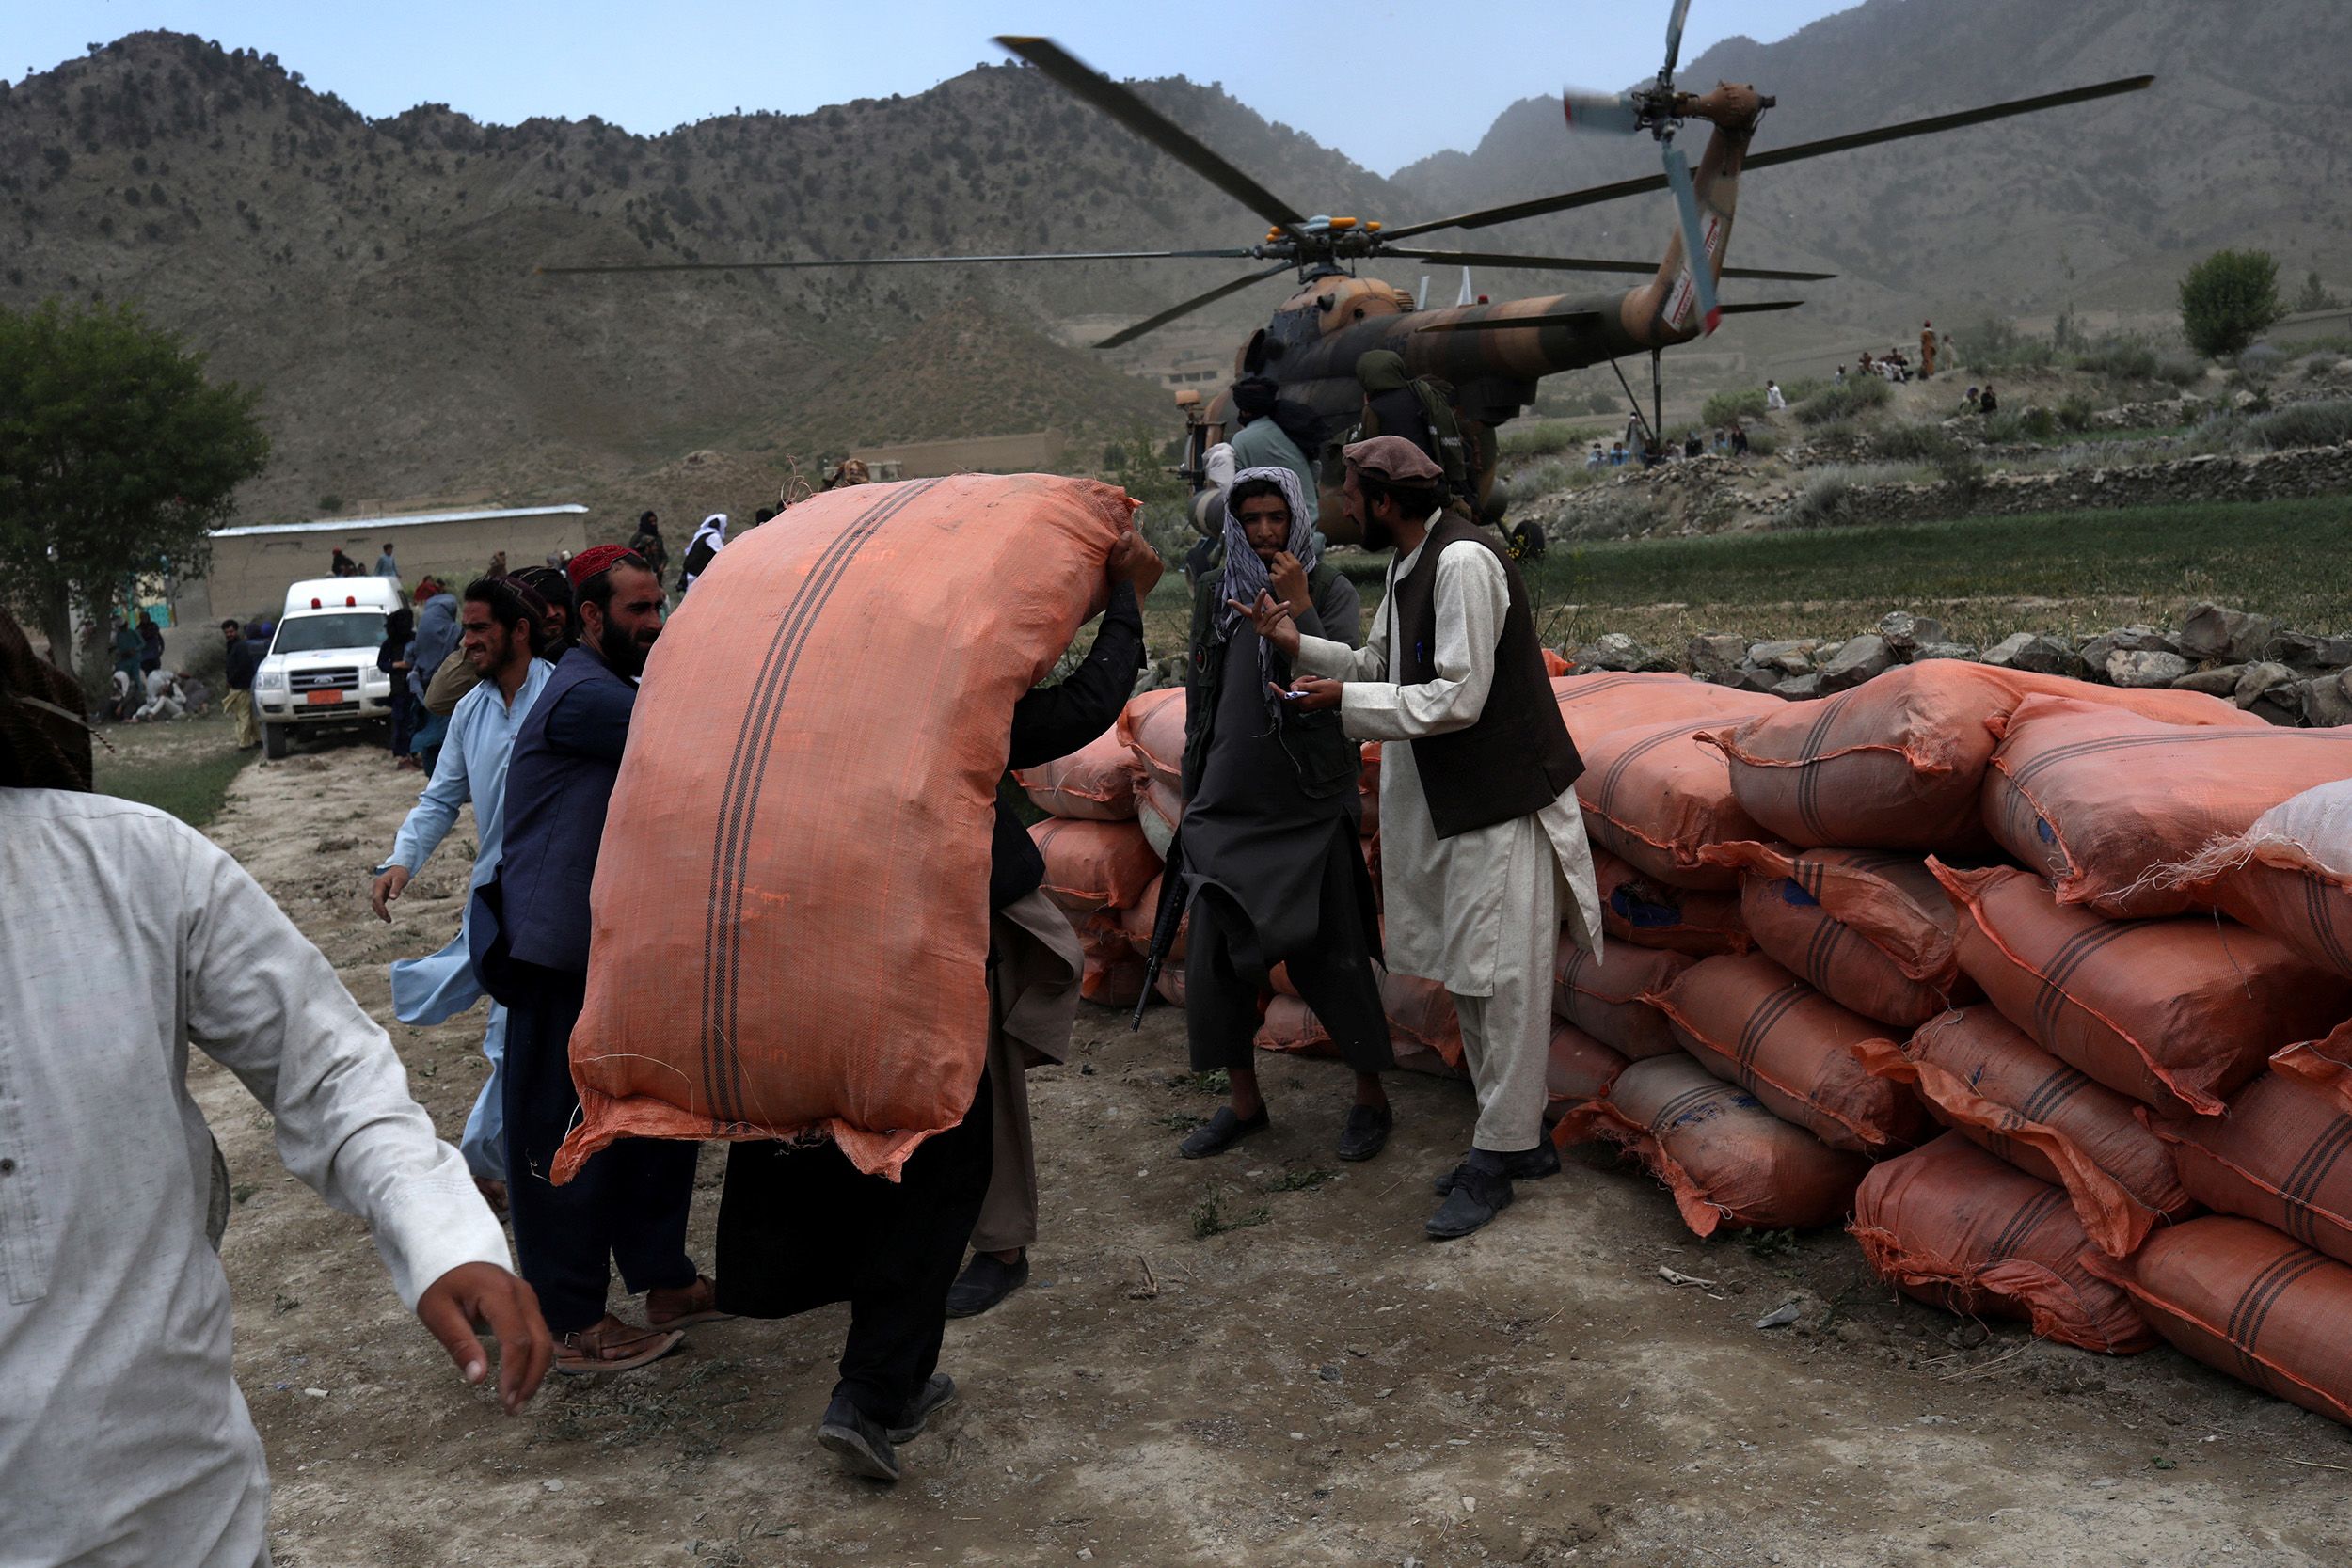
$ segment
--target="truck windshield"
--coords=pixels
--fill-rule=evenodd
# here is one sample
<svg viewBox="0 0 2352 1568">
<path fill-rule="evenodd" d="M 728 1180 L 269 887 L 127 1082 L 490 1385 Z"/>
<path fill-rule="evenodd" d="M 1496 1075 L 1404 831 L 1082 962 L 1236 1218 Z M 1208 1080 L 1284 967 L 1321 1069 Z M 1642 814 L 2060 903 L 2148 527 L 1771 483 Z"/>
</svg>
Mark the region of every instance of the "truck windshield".
<svg viewBox="0 0 2352 1568">
<path fill-rule="evenodd" d="M 278 627 L 270 650 L 276 654 L 342 649 L 374 648 L 383 641 L 385 617 L 381 611 L 357 610 L 339 613 L 311 615 L 286 619 Z"/>
</svg>

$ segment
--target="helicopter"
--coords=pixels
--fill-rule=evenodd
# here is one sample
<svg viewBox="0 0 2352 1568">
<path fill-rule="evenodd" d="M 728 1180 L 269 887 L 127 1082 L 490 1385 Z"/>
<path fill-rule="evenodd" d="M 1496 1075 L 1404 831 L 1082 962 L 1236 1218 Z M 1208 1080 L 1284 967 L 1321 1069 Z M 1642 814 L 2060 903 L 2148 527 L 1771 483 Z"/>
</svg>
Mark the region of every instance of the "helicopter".
<svg viewBox="0 0 2352 1568">
<path fill-rule="evenodd" d="M 1101 339 L 1095 349 L 1120 347 L 1218 301 L 1289 272 L 1296 288 L 1235 354 L 1235 376 L 1262 376 L 1314 415 L 1318 449 L 1306 454 L 1324 479 L 1320 511 L 1327 537 L 1343 540 L 1336 448 L 1358 425 L 1364 400 L 1355 369 L 1364 354 L 1386 348 L 1402 356 L 1407 375 L 1441 386 L 1471 455 L 1475 495 L 1463 498 L 1482 521 L 1501 525 L 1503 510 L 1494 489 L 1497 429 L 1534 404 L 1543 377 L 1645 355 L 1651 360 L 1651 409 L 1645 420 L 1621 368 L 1616 375 L 1652 437 L 1662 427 L 1662 353 L 1714 331 L 1724 315 L 1793 309 L 1803 301 L 1723 302 L 1722 280 L 1820 281 L 1835 274 L 1724 264 L 1741 173 L 1910 137 L 1932 135 L 2148 88 L 2155 78 L 2137 75 L 1752 153 L 1749 143 L 1775 100 L 1747 85 L 1721 83 L 1701 95 L 1679 90 L 1674 80 L 1690 0 L 1673 0 L 1657 77 L 1621 94 L 1564 93 L 1564 116 L 1570 134 L 1649 135 L 1661 150 L 1661 172 L 1398 227 L 1346 214 L 1310 214 L 1276 195 L 1181 126 L 1049 39 L 1001 35 L 995 43 L 1267 221 L 1265 234 L 1248 245 L 1182 249 L 539 267 L 556 275 L 1224 258 L 1265 263 Z M 1660 261 L 1530 255 L 1412 245 L 1421 235 L 1481 229 L 1661 191 L 1673 194 L 1677 220 Z M 1364 262 L 1383 261 L 1647 277 L 1624 292 L 1549 295 L 1423 309 L 1407 292 L 1359 274 Z M 1186 420 L 1184 459 L 1175 470 L 1198 490 L 1206 483 L 1205 451 L 1233 429 L 1230 390 L 1204 403 L 1191 391 L 1177 394 Z M 1692 121 L 1711 128 L 1695 169 L 1675 139 Z"/>
</svg>

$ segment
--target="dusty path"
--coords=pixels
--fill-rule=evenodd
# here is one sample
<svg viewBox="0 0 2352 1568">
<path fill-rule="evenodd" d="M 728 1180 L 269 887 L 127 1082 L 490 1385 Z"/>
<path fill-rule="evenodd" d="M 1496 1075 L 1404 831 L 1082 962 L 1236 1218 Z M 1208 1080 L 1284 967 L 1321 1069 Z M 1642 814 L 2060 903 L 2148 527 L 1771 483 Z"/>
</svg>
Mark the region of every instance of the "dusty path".
<svg viewBox="0 0 2352 1568">
<path fill-rule="evenodd" d="M 1209 1169 L 1174 1159 L 1171 1122 L 1212 1102 L 1171 1078 L 1184 1066 L 1176 1018 L 1160 1008 L 1141 1035 L 1089 1008 L 1072 1066 L 1034 1075 L 1048 1232 L 1032 1286 L 988 1318 L 950 1326 L 946 1362 L 965 1394 L 906 1454 L 908 1480 L 893 1493 L 841 1478 L 809 1435 L 832 1382 L 842 1312 L 696 1329 L 687 1352 L 651 1370 L 591 1386 L 559 1379 L 516 1420 L 465 1386 L 391 1294 L 360 1226 L 326 1209 L 275 1165 L 264 1117 L 226 1072 L 199 1066 L 197 1088 L 244 1194 L 223 1248 L 238 1307 L 238 1372 L 271 1453 L 281 1565 L 993 1563 L 1898 1565 L 2343 1564 L 2352 1557 L 2352 1434 L 2161 1351 L 2120 1362 L 2041 1344 L 1894 1299 L 1836 1233 L 1782 1245 L 1693 1242 L 1660 1188 L 1597 1152 L 1537 1187 L 1486 1234 L 1441 1249 L 1420 1238 L 1429 1181 L 1468 1134 L 1467 1091 L 1418 1078 L 1401 1085 L 1399 1135 L 1380 1162 L 1328 1177 L 1343 1080 L 1321 1063 L 1273 1066 L 1279 1132 Z M 424 1032 L 389 1023 L 386 963 L 438 945 L 454 927 L 470 847 L 461 827 L 385 927 L 367 911 L 366 883 L 416 785 L 356 745 L 248 768 L 215 835 L 247 863 L 393 1032 L 420 1097 L 453 1138 L 480 1081 L 479 1016 Z M 1264 1206 L 1263 1224 L 1196 1240 L 1192 1215 L 1213 1184 L 1229 1217 Z M 707 1264 L 718 1162 L 707 1155 L 694 1238 Z M 1754 1321 L 1794 1299 L 1797 1326 L 1761 1332 Z M 1712 1291 L 1664 1283 L 1661 1264 L 1718 1283 Z"/>
</svg>

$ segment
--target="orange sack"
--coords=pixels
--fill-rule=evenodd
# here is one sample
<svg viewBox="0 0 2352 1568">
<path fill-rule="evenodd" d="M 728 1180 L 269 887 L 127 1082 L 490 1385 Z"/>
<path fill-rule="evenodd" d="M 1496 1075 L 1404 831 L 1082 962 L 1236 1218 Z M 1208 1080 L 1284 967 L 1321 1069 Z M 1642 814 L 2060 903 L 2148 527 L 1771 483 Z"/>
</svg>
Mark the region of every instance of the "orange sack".
<svg viewBox="0 0 2352 1568">
<path fill-rule="evenodd" d="M 1044 861 L 1043 891 L 1058 906 L 1076 918 L 1105 910 L 1121 911 L 1137 904 L 1161 873 L 1161 861 L 1137 823 L 1050 818 L 1032 825 L 1028 832 Z"/>
<path fill-rule="evenodd" d="M 2340 1109 L 2352 1114 L 2352 1022 L 2346 1022 L 2323 1038 L 2291 1044 L 2271 1057 L 2272 1072 L 2299 1080 L 2329 1095 Z"/>
<path fill-rule="evenodd" d="M 1635 945 L 1701 957 L 1747 951 L 1753 943 L 1740 919 L 1737 894 L 1681 889 L 1645 875 L 1601 848 L 1591 851 L 1605 935 Z"/>
<path fill-rule="evenodd" d="M 1144 995 L 1145 960 L 1136 954 L 1120 922 L 1119 911 L 1103 911 L 1076 922 L 1083 959 L 1079 995 L 1083 1000 L 1112 1007 L 1130 1008 Z"/>
<path fill-rule="evenodd" d="M 2257 1220 L 2342 1262 L 2352 1263 L 2352 1121 L 2325 1092 L 2298 1081 L 2267 1073 L 2257 1076 L 2233 1097 L 2224 1117 L 2156 1125 L 2155 1132 L 2174 1148 L 2182 1183 L 2192 1197 L 2217 1212 Z"/>
<path fill-rule="evenodd" d="M 1088 480 L 977 476 L 837 489 L 794 507 L 790 526 L 752 531 L 722 552 L 652 652 L 608 816 L 592 894 L 592 946 L 584 1008 L 569 1048 L 583 1111 L 553 1171 L 562 1181 L 590 1154 L 620 1136 L 771 1139 L 831 1135 L 861 1171 L 895 1177 L 921 1141 L 960 1122 L 975 1096 L 989 1032 L 987 892 L 995 789 L 1006 769 L 1013 704 L 1050 671 L 1105 595 L 1104 562 L 1136 504 L 1118 489 Z"/>
<path fill-rule="evenodd" d="M 1380 986 L 1384 1009 L 1395 1045 L 1415 1045 L 1436 1053 L 1451 1069 L 1462 1067 L 1463 1046 L 1458 1015 L 1453 999 L 1440 983 L 1431 979 L 1383 972 Z"/>
<path fill-rule="evenodd" d="M 1628 1064 L 1625 1057 L 1598 1040 L 1565 1022 L 1556 1022 L 1549 1039 L 1547 1076 L 1547 1110 L 1555 1115 L 1571 1107 L 1603 1098 Z"/>
<path fill-rule="evenodd" d="M 1874 1154 L 1910 1146 L 1925 1133 L 1931 1120 L 1910 1086 L 1870 1074 L 1862 1064 L 1860 1046 L 1883 1035 L 1883 1028 L 1825 998 L 1767 958 L 1752 956 L 1709 958 L 1680 974 L 1657 999 L 1685 1049 L 1708 1070 L 1752 1092 L 1772 1115 L 1804 1127 L 1833 1148 Z"/>
<path fill-rule="evenodd" d="M 1144 692 L 1129 700 L 1112 732 L 1120 743 L 1126 746 L 1150 780 L 1156 780 L 1180 799 L 1186 721 L 1185 690 L 1181 686 Z"/>
<path fill-rule="evenodd" d="M 2242 836 L 2207 846 L 2198 856 L 2167 870 L 2166 877 L 2188 889 L 2195 901 L 2217 907 L 2242 922 L 2280 938 L 2309 960 L 2341 974 L 2352 975 L 2352 778 L 2311 788 L 2265 812 Z"/>
<path fill-rule="evenodd" d="M 2111 923 L 2077 906 L 2059 906 L 2046 884 L 2013 867 L 1958 872 L 1937 865 L 1937 874 L 1963 907 L 1959 962 L 2003 1015 L 2053 1053 L 2098 1082 L 2168 1115 L 2221 1113 L 2226 1097 L 2262 1069 L 2268 1054 L 2352 1013 L 2352 981 L 2305 963 L 2275 938 L 2212 916 Z"/>
<path fill-rule="evenodd" d="M 2196 1203 L 2183 1187 L 2172 1155 L 2136 1111 L 2137 1103 L 2047 1053 L 1988 1005 L 1954 1009 L 1925 1025 L 1901 1047 L 1889 1040 L 1865 1041 L 1860 1051 L 1869 1071 L 1915 1085 L 1935 1118 L 2025 1173 L 2066 1189 L 2086 1234 L 2110 1254 L 2127 1256 L 2160 1221 L 2179 1219 L 2196 1211 Z"/>
<path fill-rule="evenodd" d="M 2122 1354 L 2149 1349 L 2157 1341 L 2122 1290 L 2090 1271 L 2082 1259 L 2091 1249 L 2063 1191 L 2002 1163 L 1954 1132 L 1873 1167 L 1859 1184 L 1851 1230 L 1872 1270 L 1911 1296 L 1967 1315 L 2024 1320 L 2037 1336 L 2093 1351 Z"/>
<path fill-rule="evenodd" d="M 1120 926 L 1125 938 L 1138 956 L 1148 956 L 1164 885 L 1164 878 L 1156 875 L 1134 904 L 1120 911 Z M 1180 967 L 1188 948 L 1189 910 L 1182 916 L 1168 951 L 1164 957 L 1164 968 Z"/>
<path fill-rule="evenodd" d="M 2352 1425 L 2352 1341 L 2344 1331 L 2352 1315 L 2352 1270 L 2259 1223 L 2233 1216 L 2208 1216 L 2157 1232 L 2131 1259 L 2112 1260 L 2093 1252 L 2086 1255 L 2087 1266 L 2128 1291 L 2149 1324 L 2184 1354 L 2303 1408 Z"/>
<path fill-rule="evenodd" d="M 1953 942 L 1958 919 L 1948 897 L 1920 858 L 1897 852 L 1839 850 L 1788 851 L 1784 847 L 1750 844 L 1728 847 L 1746 863 L 1788 869 L 1749 871 L 1740 881 L 1740 918 L 1760 951 L 1846 1008 L 1900 1029 L 1915 1028 L 1975 991 L 1958 974 Z M 1849 924 L 1832 912 L 1821 890 L 1835 879 L 1846 906 L 1863 912 L 1872 925 Z M 1871 930 L 1890 930 L 1896 945 L 1882 945 Z M 1913 970 L 1923 970 L 1935 978 L 1915 977 Z"/>
<path fill-rule="evenodd" d="M 1981 801 L 1987 829 L 2021 863 L 2051 879 L 2061 903 L 2082 904 L 2115 919 L 2179 914 L 2198 902 L 2191 884 L 2168 871 L 2223 839 L 2239 839 L 2270 809 L 2312 787 L 2352 777 L 2352 729 L 2211 728 L 2159 723 L 2131 712 L 2068 700 L 2035 697 L 2018 706 L 1992 760 Z"/>
<path fill-rule="evenodd" d="M 1702 1238 L 1724 1227 L 1762 1229 L 1808 1228 L 1841 1222 L 1868 1164 L 1862 1156 L 1830 1148 L 1804 1130 L 1772 1116 L 1746 1091 L 1718 1080 L 1685 1056 L 1631 1062 L 1618 1076 L 1604 1099 L 1569 1110 L 1554 1127 L 1554 1143 L 1563 1148 L 1594 1136 L 1629 1149 L 1670 1191 L 1688 1227 Z"/>
<path fill-rule="evenodd" d="M 1597 957 L 1564 933 L 1556 953 L 1552 1012 L 1630 1060 L 1680 1053 L 1665 1014 L 1646 998 L 1662 990 L 1696 960 L 1687 955 L 1640 948 L 1622 942 L 1605 942 L 1603 956 Z"/>
<path fill-rule="evenodd" d="M 1075 753 L 1035 768 L 1016 770 L 1014 778 L 1034 804 L 1053 817 L 1130 822 L 1136 817 L 1136 763 L 1130 748 L 1120 740 L 1115 732 L 1106 732 Z"/>
<path fill-rule="evenodd" d="M 1268 1052 L 1334 1057 L 1338 1054 L 1328 1034 L 1304 1001 L 1295 996 L 1276 994 L 1268 1004 L 1252 1043 L 1256 1049 Z"/>
<path fill-rule="evenodd" d="M 2266 728 L 2265 721 L 2222 700 L 2192 692 L 2117 689 L 1951 659 L 1906 665 L 1823 701 L 1788 705 L 1780 711 L 1709 733 L 1726 753 L 1733 785 L 1742 806 L 1776 837 L 1809 847 L 1836 846 L 1959 852 L 1987 846 L 1979 800 L 1985 768 L 1996 742 L 1990 725 L 2034 694 L 2062 695 L 2134 711 L 2166 722 Z"/>
<path fill-rule="evenodd" d="M 1687 719 L 1713 719 L 1726 724 L 1776 711 L 1788 705 L 1782 698 L 1699 681 L 1673 673 L 1606 673 L 1577 676 L 1557 676 L 1549 683 L 1564 720 L 1580 749 L 1616 730 Z"/>
<path fill-rule="evenodd" d="M 1770 837 L 1739 804 L 1722 751 L 1696 738 L 1699 733 L 1721 721 L 1708 716 L 1618 728 L 1577 742 L 1584 767 L 1575 784 L 1593 845 L 1618 857 L 1646 876 L 1678 887 L 1713 890 L 1736 889 L 1737 871 L 1703 858 L 1705 851 L 1726 843 Z"/>
</svg>

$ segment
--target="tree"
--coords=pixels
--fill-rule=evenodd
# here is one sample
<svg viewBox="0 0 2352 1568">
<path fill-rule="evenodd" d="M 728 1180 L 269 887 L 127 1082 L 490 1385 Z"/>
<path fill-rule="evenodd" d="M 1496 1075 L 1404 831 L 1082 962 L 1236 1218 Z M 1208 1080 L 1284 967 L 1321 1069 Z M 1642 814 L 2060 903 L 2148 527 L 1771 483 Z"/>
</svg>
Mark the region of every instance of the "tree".
<svg viewBox="0 0 2352 1568">
<path fill-rule="evenodd" d="M 2321 311 L 2336 309 L 2341 305 L 2339 299 L 2326 289 L 2316 269 L 2309 271 L 2303 289 L 2296 301 L 2295 309 L 2298 312 Z"/>
<path fill-rule="evenodd" d="M 270 443 L 254 414 L 258 390 L 206 379 L 203 356 L 128 306 L 69 310 L 54 298 L 26 313 L 0 308 L 0 595 L 38 624 L 49 640 L 52 657 L 71 671 L 71 615 L 78 610 L 91 629 L 101 628 L 126 580 L 145 572 L 199 575 L 207 562 L 210 531 L 229 517 L 236 487 L 263 470 Z"/>
<path fill-rule="evenodd" d="M 2277 289 L 2277 261 L 2265 251 L 2220 250 L 2190 268 L 2178 288 L 2185 335 L 2199 353 L 2217 357 L 2233 355 L 2247 347 L 2256 335 L 2284 315 Z"/>
</svg>

